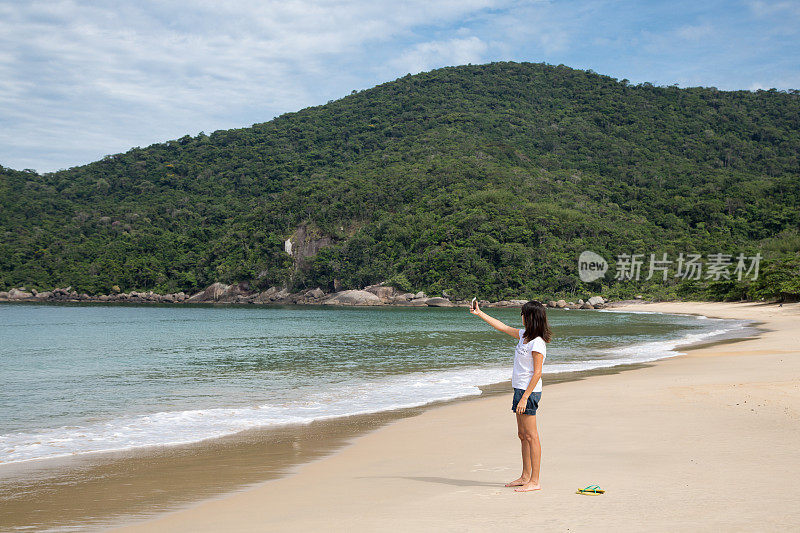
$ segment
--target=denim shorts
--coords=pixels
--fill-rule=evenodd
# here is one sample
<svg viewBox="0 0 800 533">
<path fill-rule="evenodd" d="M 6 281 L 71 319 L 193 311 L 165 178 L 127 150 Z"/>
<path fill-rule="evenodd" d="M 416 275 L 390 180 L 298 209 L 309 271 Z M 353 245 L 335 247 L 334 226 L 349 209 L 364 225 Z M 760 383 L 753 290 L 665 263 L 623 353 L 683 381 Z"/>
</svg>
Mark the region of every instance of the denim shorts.
<svg viewBox="0 0 800 533">
<path fill-rule="evenodd" d="M 532 392 L 529 396 L 524 414 L 531 415 L 536 415 L 536 413 L 542 393 L 540 392 Z M 511 411 L 516 412 L 516 408 L 525 391 L 524 389 L 514 388 L 514 394 Z"/>
</svg>

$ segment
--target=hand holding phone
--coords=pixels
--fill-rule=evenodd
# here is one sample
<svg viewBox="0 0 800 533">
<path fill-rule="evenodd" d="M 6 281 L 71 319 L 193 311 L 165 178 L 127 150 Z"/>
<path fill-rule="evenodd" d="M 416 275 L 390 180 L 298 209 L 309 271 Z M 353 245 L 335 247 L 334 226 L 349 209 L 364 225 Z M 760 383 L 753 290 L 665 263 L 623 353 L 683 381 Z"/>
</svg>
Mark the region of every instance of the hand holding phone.
<svg viewBox="0 0 800 533">
<path fill-rule="evenodd" d="M 470 311 L 474 314 L 476 314 L 479 309 L 478 306 L 477 298 L 473 298 L 471 302 L 470 309 Z"/>
</svg>

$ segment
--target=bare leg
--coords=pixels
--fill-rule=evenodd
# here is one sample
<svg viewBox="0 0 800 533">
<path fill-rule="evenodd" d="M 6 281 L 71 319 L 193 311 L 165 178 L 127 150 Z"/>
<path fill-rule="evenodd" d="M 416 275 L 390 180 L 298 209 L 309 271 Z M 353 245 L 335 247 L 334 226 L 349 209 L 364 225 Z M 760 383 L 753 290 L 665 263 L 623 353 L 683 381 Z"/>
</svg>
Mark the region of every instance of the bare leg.
<svg viewBox="0 0 800 533">
<path fill-rule="evenodd" d="M 536 415 L 516 415 L 522 419 L 521 423 L 523 439 L 523 448 L 527 446 L 530 459 L 530 479 L 515 490 L 519 492 L 533 491 L 541 489 L 539 481 L 541 454 L 541 448 L 536 421 Z"/>
<path fill-rule="evenodd" d="M 519 478 L 506 484 L 505 486 L 510 487 L 522 486 L 530 481 L 532 472 L 532 465 L 530 447 L 525 438 L 525 432 L 522 419 L 523 415 L 516 414 L 517 425 L 518 429 L 518 437 L 520 437 L 522 458 L 522 473 Z"/>
</svg>

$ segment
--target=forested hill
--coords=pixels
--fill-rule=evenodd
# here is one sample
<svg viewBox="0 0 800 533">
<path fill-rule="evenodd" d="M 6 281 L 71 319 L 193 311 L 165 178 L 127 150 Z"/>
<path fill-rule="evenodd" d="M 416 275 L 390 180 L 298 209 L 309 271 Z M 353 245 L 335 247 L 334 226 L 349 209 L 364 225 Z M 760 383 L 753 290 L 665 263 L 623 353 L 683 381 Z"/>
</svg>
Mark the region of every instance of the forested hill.
<svg viewBox="0 0 800 533">
<path fill-rule="evenodd" d="M 215 282 L 249 282 L 253 288 L 287 285 L 291 288 L 357 288 L 387 279 L 400 288 L 491 298 L 565 294 L 587 291 L 626 295 L 737 297 L 800 292 L 798 252 L 800 241 L 800 91 L 738 91 L 634 85 L 595 73 L 541 64 L 495 63 L 445 68 L 400 79 L 248 128 L 214 132 L 131 150 L 88 165 L 42 175 L 0 167 L 0 290 L 21 286 L 43 289 L 71 285 L 79 291 L 107 293 L 116 284 L 121 290 L 192 291 Z M 759 283 L 662 281 L 614 281 L 614 257 L 621 253 L 668 254 L 674 259 L 681 252 L 765 255 Z M 606 277 L 586 285 L 577 278 L 577 256 L 589 248 L 612 262 Z M 301 260 L 284 252 L 284 241 L 294 234 L 296 247 L 320 252 Z"/>
</svg>

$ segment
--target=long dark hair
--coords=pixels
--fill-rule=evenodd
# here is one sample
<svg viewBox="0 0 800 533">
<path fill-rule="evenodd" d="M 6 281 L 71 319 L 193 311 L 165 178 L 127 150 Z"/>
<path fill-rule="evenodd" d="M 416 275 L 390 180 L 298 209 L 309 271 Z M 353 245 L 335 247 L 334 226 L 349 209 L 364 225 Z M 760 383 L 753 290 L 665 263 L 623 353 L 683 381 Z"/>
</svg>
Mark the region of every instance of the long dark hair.
<svg viewBox="0 0 800 533">
<path fill-rule="evenodd" d="M 552 335 L 547 318 L 545 305 L 535 300 L 527 301 L 522 307 L 521 312 L 525 328 L 524 339 L 526 344 L 537 337 L 541 337 L 546 342 L 550 342 Z"/>
</svg>

